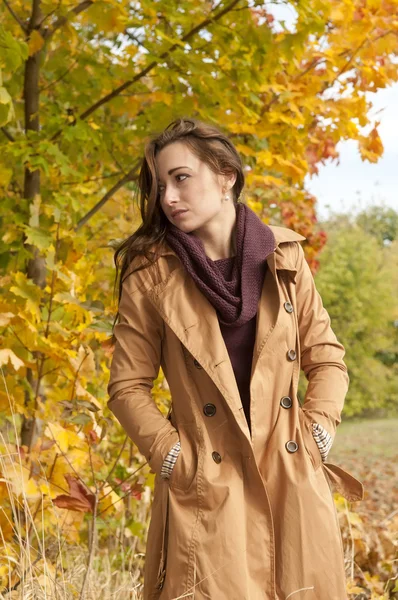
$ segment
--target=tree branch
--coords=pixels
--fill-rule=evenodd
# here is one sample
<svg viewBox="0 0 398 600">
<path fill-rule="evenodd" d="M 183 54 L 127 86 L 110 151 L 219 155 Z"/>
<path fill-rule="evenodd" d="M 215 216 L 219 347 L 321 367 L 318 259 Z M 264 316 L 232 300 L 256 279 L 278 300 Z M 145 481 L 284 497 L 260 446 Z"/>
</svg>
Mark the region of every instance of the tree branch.
<svg viewBox="0 0 398 600">
<path fill-rule="evenodd" d="M 65 70 L 65 72 L 56 79 L 52 81 L 47 85 L 41 88 L 40 87 L 40 92 L 44 91 L 48 89 L 63 79 L 73 68 L 78 62 L 78 58 Z"/>
<path fill-rule="evenodd" d="M 142 48 L 147 53 L 149 53 L 150 52 L 138 38 L 133 34 L 126 29 L 125 28 L 124 34 L 130 39 L 138 44 L 138 46 Z"/>
<path fill-rule="evenodd" d="M 107 201 L 124 185 L 130 181 L 134 180 L 137 175 L 137 168 L 141 162 L 141 158 L 136 160 L 136 161 L 132 169 L 113 186 L 93 208 L 77 223 L 75 227 L 75 231 L 78 231 L 82 226 L 86 224 L 89 219 L 102 208 Z"/>
<path fill-rule="evenodd" d="M 217 21 L 223 16 L 232 10 L 241 0 L 233 0 L 231 3 L 218 13 L 216 15 L 208 17 L 192 29 L 166 51 L 161 54 L 157 60 L 153 61 L 144 69 L 132 78 L 99 100 L 94 104 L 83 112 L 79 117 L 80 119 L 84 120 L 100 107 L 105 104 L 142 78 L 181 45 L 181 42 L 186 42 L 203 28 L 212 23 Z M 52 142 L 63 132 L 60 130 L 55 133 L 51 139 Z"/>
<path fill-rule="evenodd" d="M 9 132 L 5 127 L 1 127 L 2 132 L 9 141 L 14 142 L 15 140 L 11 133 L 9 133 Z"/>
<path fill-rule="evenodd" d="M 12 16 L 20 26 L 25 34 L 27 33 L 27 28 L 23 21 L 20 18 L 13 10 L 9 4 L 7 0 L 3 0 L 3 2 L 9 11 Z"/>
<path fill-rule="evenodd" d="M 93 4 L 95 0 L 83 0 L 81 3 L 69 11 L 65 16 L 59 17 L 51 28 L 46 29 L 41 32 L 43 39 L 47 40 L 61 27 L 67 23 L 71 17 L 76 16 L 85 10 Z"/>
<path fill-rule="evenodd" d="M 112 173 L 110 174 L 97 177 L 88 178 L 84 180 L 80 181 L 66 181 L 61 184 L 63 185 L 79 185 L 94 181 L 101 181 L 105 179 L 112 178 L 120 175 L 124 171 L 117 171 L 119 172 Z"/>
</svg>

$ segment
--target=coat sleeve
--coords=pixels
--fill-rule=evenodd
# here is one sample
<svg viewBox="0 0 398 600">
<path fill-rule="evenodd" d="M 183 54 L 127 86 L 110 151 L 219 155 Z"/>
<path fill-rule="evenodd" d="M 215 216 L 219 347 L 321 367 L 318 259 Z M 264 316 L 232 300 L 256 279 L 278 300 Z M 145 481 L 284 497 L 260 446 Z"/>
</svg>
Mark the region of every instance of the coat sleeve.
<svg viewBox="0 0 398 600">
<path fill-rule="evenodd" d="M 116 340 L 110 370 L 110 377 L 107 390 L 109 396 L 108 406 L 155 473 L 160 475 L 164 460 L 172 448 L 179 440 L 178 432 L 157 407 L 152 395 L 153 382 L 158 376 L 161 360 L 162 342 L 164 331 L 164 324 L 162 318 L 146 297 L 141 284 L 142 276 L 142 272 L 130 274 L 124 281 L 119 306 L 119 321 L 113 329 Z"/>
<path fill-rule="evenodd" d="M 341 415 L 349 385 L 349 378 L 346 364 L 343 360 L 345 353 L 345 348 L 338 340 L 331 327 L 331 320 L 323 305 L 321 297 L 316 288 L 313 276 L 305 257 L 301 244 L 297 241 L 298 251 L 296 289 L 301 366 L 308 381 L 306 393 L 303 405 L 303 409 L 315 438 L 318 434 L 318 446 L 323 443 L 328 451 L 335 436 L 337 426 L 341 421 Z M 318 429 L 314 424 L 320 425 Z"/>
</svg>

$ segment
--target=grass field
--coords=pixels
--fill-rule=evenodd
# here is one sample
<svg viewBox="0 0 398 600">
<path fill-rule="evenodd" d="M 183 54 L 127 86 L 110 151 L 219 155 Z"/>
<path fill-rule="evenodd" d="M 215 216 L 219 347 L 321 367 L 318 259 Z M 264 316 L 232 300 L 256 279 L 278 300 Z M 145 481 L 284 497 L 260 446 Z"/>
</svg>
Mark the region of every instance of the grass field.
<svg viewBox="0 0 398 600">
<path fill-rule="evenodd" d="M 355 504 L 355 509 L 361 512 L 365 511 L 376 512 L 381 520 L 398 510 L 398 418 L 387 419 L 361 420 L 342 422 L 338 427 L 334 444 L 328 456 L 328 461 L 338 465 L 350 472 L 364 484 L 365 490 L 364 500 Z"/>
<path fill-rule="evenodd" d="M 338 427 L 334 445 L 331 451 L 330 456 L 334 455 L 340 458 L 348 458 L 352 455 L 358 455 L 365 458 L 369 456 L 376 458 L 398 459 L 398 417 L 396 418 L 386 419 L 364 420 L 342 421 Z"/>
<path fill-rule="evenodd" d="M 333 446 L 328 457 L 328 462 L 336 464 L 349 472 L 363 483 L 365 492 L 363 501 L 351 503 L 350 510 L 338 500 L 340 524 L 342 528 L 348 578 L 355 579 L 357 585 L 353 587 L 349 597 L 355 600 L 398 599 L 398 418 L 380 419 L 343 421 L 338 427 Z"/>
</svg>

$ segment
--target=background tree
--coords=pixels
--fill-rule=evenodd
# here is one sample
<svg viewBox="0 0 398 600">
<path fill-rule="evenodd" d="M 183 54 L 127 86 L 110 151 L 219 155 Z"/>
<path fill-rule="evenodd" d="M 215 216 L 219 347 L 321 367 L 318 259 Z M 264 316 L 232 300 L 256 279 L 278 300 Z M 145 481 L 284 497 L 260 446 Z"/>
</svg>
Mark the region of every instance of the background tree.
<svg viewBox="0 0 398 600">
<path fill-rule="evenodd" d="M 398 243 L 396 239 L 388 243 L 382 243 L 393 238 L 398 217 L 394 210 L 372 207 L 354 216 L 334 214 L 329 221 L 321 223 L 328 235 L 328 242 L 319 257 L 320 267 L 316 276 L 316 282 L 324 303 L 330 315 L 333 329 L 346 348 L 345 360 L 349 370 L 350 384 L 343 413 L 346 417 L 397 414 L 398 405 Z"/>
<path fill-rule="evenodd" d="M 86 536 L 91 558 L 95 545 L 94 524 L 89 535 L 81 516 L 101 522 L 100 534 L 111 543 L 118 518 L 112 516 L 119 507 L 127 507 L 126 530 L 138 538 L 144 528 L 145 509 L 139 519 L 137 497 L 151 486 L 151 475 L 133 445 L 113 423 L 105 407 L 111 349 L 108 344 L 115 308 L 111 302 L 114 245 L 134 230 L 140 218 L 132 203 L 144 142 L 178 116 L 195 116 L 218 125 L 231 137 L 245 161 L 247 180 L 246 201 L 267 222 L 292 227 L 307 237 L 306 255 L 314 273 L 318 266 L 317 255 L 326 242 L 326 233 L 316 226 L 315 200 L 304 187 L 305 175 L 317 172 L 319 163 L 338 159 L 337 142 L 356 138 L 363 159 L 374 162 L 384 151 L 376 127 L 368 118 L 370 104 L 365 95 L 397 80 L 397 0 L 297 1 L 286 2 L 297 19 L 290 29 L 275 20 L 267 3 L 245 0 L 164 2 L 120 0 L 0 0 L 0 231 L 0 306 L 2 387 L 0 391 L 1 431 L 6 431 L 10 441 L 1 446 L 23 461 L 24 482 L 28 485 L 26 504 L 33 515 L 45 515 L 37 525 L 37 549 L 44 530 L 48 539 L 56 538 L 53 504 L 73 507 L 75 519 L 63 519 L 70 541 Z M 22 539 L 31 533 L 30 527 L 1 513 L 5 531 L 3 555 L 13 557 L 0 575 L 6 577 L 15 560 L 15 528 Z M 8 510 L 22 497 L 20 477 L 10 463 L 1 465 L 4 480 L 13 485 Z M 162 409 L 170 399 L 161 372 L 153 394 Z M 370 124 L 371 132 L 365 136 L 359 128 Z M 11 419 L 9 401 L 15 416 Z"/>
</svg>

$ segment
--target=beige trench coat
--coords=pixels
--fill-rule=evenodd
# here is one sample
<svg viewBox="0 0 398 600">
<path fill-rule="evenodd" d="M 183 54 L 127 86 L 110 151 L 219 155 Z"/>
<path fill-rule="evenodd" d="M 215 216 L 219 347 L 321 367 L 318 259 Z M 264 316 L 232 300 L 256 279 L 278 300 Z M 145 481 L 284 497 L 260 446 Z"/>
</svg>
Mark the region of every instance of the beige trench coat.
<svg viewBox="0 0 398 600">
<path fill-rule="evenodd" d="M 252 432 L 250 436 L 234 374 L 213 306 L 196 286 L 174 252 L 166 245 L 159 261 L 160 277 L 153 266 L 125 279 L 120 306 L 121 322 L 115 326 L 116 340 L 108 388 L 110 408 L 156 474 L 151 520 L 148 533 L 144 578 L 144 600 L 170 600 L 181 597 L 199 600 L 346 600 L 342 541 L 332 491 L 339 491 L 348 501 L 363 499 L 363 484 L 337 465 L 323 462 L 310 428 L 312 420 L 321 424 L 334 436 L 339 421 L 349 383 L 343 347 L 336 338 L 299 241 L 306 239 L 289 228 L 272 226 L 277 246 L 267 259 L 268 268 L 259 305 L 250 387 Z M 161 364 L 173 397 L 170 418 L 165 418 L 152 400 L 151 389 Z M 159 478 L 164 457 L 179 439 L 182 448 L 169 480 Z M 302 407 L 296 394 L 301 367 L 309 382 Z M 207 416 L 202 409 L 207 402 L 216 407 L 214 416 Z"/>
</svg>

